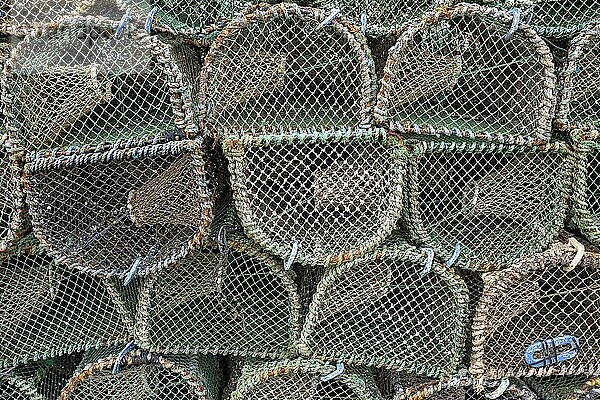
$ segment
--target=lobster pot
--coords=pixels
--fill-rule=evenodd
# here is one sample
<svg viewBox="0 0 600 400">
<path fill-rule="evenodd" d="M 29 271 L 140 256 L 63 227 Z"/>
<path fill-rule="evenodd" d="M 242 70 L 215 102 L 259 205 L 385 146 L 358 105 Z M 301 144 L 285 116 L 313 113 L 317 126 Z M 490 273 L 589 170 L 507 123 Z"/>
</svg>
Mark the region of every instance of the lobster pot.
<svg viewBox="0 0 600 400">
<path fill-rule="evenodd" d="M 311 265 L 343 262 L 355 257 L 377 246 L 393 230 L 401 211 L 402 183 L 405 175 L 406 151 L 399 141 L 382 130 L 348 130 L 302 132 L 277 135 L 244 135 L 225 139 L 223 145 L 228 164 L 237 214 L 247 235 L 270 252 L 285 259 L 292 255 L 297 262 Z"/>
<path fill-rule="evenodd" d="M 215 133 L 293 130 L 300 128 L 369 125 L 376 91 L 376 83 L 374 65 L 365 38 L 339 18 L 330 19 L 327 11 L 302 7 L 292 4 L 282 3 L 277 5 L 260 5 L 233 19 L 218 37 L 209 50 L 200 79 L 201 93 L 199 98 L 205 124 Z"/>
<path fill-rule="evenodd" d="M 600 379 L 587 377 L 583 375 L 571 376 L 567 377 L 563 376 L 542 378 L 529 378 L 527 381 L 528 385 L 536 392 L 541 400 L 589 400 L 594 398 L 598 394 L 600 387 Z"/>
<path fill-rule="evenodd" d="M 116 355 L 119 349 L 111 348 L 95 350 L 85 353 L 82 365 L 64 387 L 60 395 L 60 400 L 95 400 L 100 399 L 111 400 L 147 399 L 217 400 L 219 395 L 221 374 L 218 360 L 214 357 L 174 355 L 160 355 L 139 350 L 134 350 L 121 357 Z"/>
<path fill-rule="evenodd" d="M 289 399 L 350 400 L 380 400 L 372 372 L 367 369 L 346 370 L 340 375 L 333 377 L 328 376 L 335 371 L 336 367 L 313 360 L 296 359 L 267 362 L 248 360 L 243 367 L 235 389 L 230 398 L 231 400 L 254 399 L 252 400 Z"/>
<path fill-rule="evenodd" d="M 600 63 L 600 23 L 590 25 L 571 41 L 567 63 L 565 69 L 564 87 L 559 114 L 559 120 L 558 124 L 560 128 L 571 128 L 600 129 L 600 71 L 597 67 Z M 576 129 L 571 134 L 577 140 Z M 600 13 L 600 3 L 596 8 L 596 12 Z"/>
<path fill-rule="evenodd" d="M 600 339 L 597 335 L 600 305 L 600 288 L 596 283 L 600 276 L 600 254 L 594 253 L 576 254 L 576 250 L 568 244 L 557 242 L 546 251 L 519 260 L 506 270 L 489 273 L 483 276 L 483 293 L 477 305 L 472 329 L 473 343 L 470 372 L 475 376 L 496 379 L 507 376 L 539 376 L 587 374 L 591 375 L 600 373 Z M 577 261 L 582 254 L 584 259 Z"/>
<path fill-rule="evenodd" d="M 227 237 L 227 243 L 233 250 L 218 250 L 211 245 L 193 252 L 175 266 L 145 280 L 138 310 L 138 323 L 136 331 L 136 342 L 145 348 L 162 353 L 202 353 L 225 354 L 274 358 L 290 356 L 295 351 L 299 335 L 300 303 L 293 275 L 283 270 L 283 263 L 261 253 L 244 239 Z"/>
<path fill-rule="evenodd" d="M 116 37 L 116 23 L 93 17 L 73 17 L 44 27 L 33 32 L 15 48 L 5 70 L 6 74 L 3 98 L 9 134 L 28 151 L 28 160 L 35 158 L 35 152 L 46 154 L 48 149 L 90 146 L 121 140 L 150 139 L 164 141 L 195 133 L 197 129 L 193 121 L 190 93 L 170 55 L 168 46 L 130 24 Z"/>
<path fill-rule="evenodd" d="M 338 0 L 333 2 L 329 0 L 310 0 L 308 5 L 328 10 L 333 6 L 337 7 L 341 12 L 344 17 L 349 19 L 353 25 L 361 28 L 361 31 L 371 36 L 395 35 L 399 33 L 400 29 L 406 22 L 423 17 L 426 12 L 440 6 L 452 4 L 452 0 L 404 0 L 392 2 L 387 2 L 383 0 Z"/>
<path fill-rule="evenodd" d="M 17 364 L 84 350 L 102 344 L 109 344 L 126 342 L 133 324 L 133 317 L 126 306 L 135 307 L 136 285 L 124 288 L 122 284 L 114 280 L 103 280 L 76 273 L 56 263 L 27 237 L 19 243 L 19 250 L 10 255 L 5 255 L 0 266 L 0 332 L 0 369 Z"/>
<path fill-rule="evenodd" d="M 110 276 L 143 275 L 174 263 L 187 254 L 192 246 L 203 238 L 212 218 L 212 203 L 204 173 L 204 164 L 200 142 L 184 141 L 136 147 L 129 142 L 91 153 L 40 158 L 26 165 L 27 200 L 32 218 L 34 232 L 52 256 L 66 265 L 97 276 Z"/>
<path fill-rule="evenodd" d="M 461 3 L 455 6 L 438 8 L 421 22 L 407 26 L 389 54 L 375 112 L 376 121 L 401 133 L 436 134 L 485 139 L 503 143 L 536 144 L 547 142 L 550 138 L 552 119 L 556 105 L 554 64 L 548 47 L 536 33 L 525 25 L 519 25 L 515 32 L 511 25 L 513 18 L 508 12 L 472 4 Z"/>
<path fill-rule="evenodd" d="M 518 146 L 496 145 L 488 142 L 456 141 L 450 142 L 433 140 L 414 144 L 408 177 L 407 203 L 405 215 L 405 224 L 410 237 L 422 246 L 432 247 L 436 255 L 452 264 L 457 261 L 462 267 L 482 271 L 504 268 L 521 256 L 541 251 L 548 246 L 561 228 L 566 212 L 566 196 L 571 184 L 572 154 L 563 144 L 557 143 L 541 148 Z"/>
<path fill-rule="evenodd" d="M 4 251 L 16 240 L 23 234 L 26 229 L 27 224 L 25 216 L 25 201 L 22 186 L 19 181 L 19 177 L 22 170 L 22 164 L 11 155 L 11 147 L 6 140 L 6 134 L 0 133 L 0 239 L 0 252 Z"/>
<path fill-rule="evenodd" d="M 339 265 L 327 271 L 317 287 L 302 333 L 300 349 L 303 355 L 325 360 L 340 361 L 420 373 L 430 376 L 447 376 L 456 370 L 463 356 L 468 319 L 468 291 L 465 284 L 456 273 L 428 260 L 425 254 L 393 237 L 372 253 L 352 262 Z"/>
</svg>

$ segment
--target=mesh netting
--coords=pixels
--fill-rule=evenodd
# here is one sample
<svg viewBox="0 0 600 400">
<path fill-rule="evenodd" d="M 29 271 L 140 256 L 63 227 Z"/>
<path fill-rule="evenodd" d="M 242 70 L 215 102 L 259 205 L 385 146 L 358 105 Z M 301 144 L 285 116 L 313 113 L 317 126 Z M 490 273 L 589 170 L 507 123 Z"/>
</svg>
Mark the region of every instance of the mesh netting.
<svg viewBox="0 0 600 400">
<path fill-rule="evenodd" d="M 205 124 L 217 133 L 236 131 L 288 130 L 307 127 L 368 125 L 371 121 L 371 115 L 375 94 L 375 76 L 374 65 L 365 38 L 338 18 L 321 27 L 328 16 L 326 11 L 282 3 L 275 6 L 263 5 L 234 19 L 219 36 L 208 53 L 201 78 L 201 89 L 200 102 L 205 108 Z"/>
<path fill-rule="evenodd" d="M 78 153 L 37 159 L 26 166 L 27 201 L 30 209 L 34 231 L 51 254 L 64 264 L 98 276 L 125 276 L 128 272 L 142 275 L 171 264 L 187 254 L 190 248 L 202 239 L 212 218 L 212 202 L 204 172 L 203 151 L 200 142 L 185 141 L 136 147 L 131 141 L 86 154 Z"/>
<path fill-rule="evenodd" d="M 159 140 L 170 140 L 181 135 L 181 129 L 188 135 L 198 130 L 193 121 L 190 93 L 170 55 L 168 46 L 130 24 L 125 27 L 120 38 L 114 37 L 116 22 L 90 17 L 77 17 L 64 20 L 37 30 L 18 44 L 5 68 L 6 80 L 3 94 L 9 134 L 28 151 L 44 153 L 48 149 L 100 144 L 125 139 L 155 138 Z M 28 154 L 29 159 L 35 158 L 35 154 Z"/>
<path fill-rule="evenodd" d="M 537 378 L 527 379 L 527 383 L 538 395 L 541 400 L 590 400 L 597 399 L 600 395 L 600 378 L 592 378 L 584 376 L 572 376 L 568 377 L 561 376 L 557 377 Z"/>
<path fill-rule="evenodd" d="M 463 281 L 452 271 L 446 269 L 437 263 L 427 267 L 427 256 L 416 249 L 392 237 L 371 254 L 353 262 L 341 264 L 325 273 L 316 290 L 302 334 L 300 347 L 303 354 L 321 359 L 350 362 L 421 373 L 431 376 L 447 376 L 456 370 L 462 358 L 468 320 L 468 290 Z M 423 272 L 430 267 L 431 271 Z"/>
<path fill-rule="evenodd" d="M 422 133 L 484 138 L 507 143 L 542 143 L 549 140 L 554 110 L 556 104 L 554 64 L 548 47 L 536 33 L 522 24 L 507 41 L 504 37 L 511 28 L 512 16 L 504 11 L 471 4 L 461 4 L 453 7 L 443 7 L 428 15 L 422 23 L 409 26 L 391 51 L 388 59 L 375 113 L 377 121 L 401 133 Z"/>
<path fill-rule="evenodd" d="M 6 135 L 0 128 L 0 252 L 4 251 L 17 239 L 21 236 L 26 229 L 27 225 L 26 218 L 24 210 L 25 206 L 25 200 L 22 186 L 19 181 L 20 174 L 22 173 L 22 163 L 15 157 L 11 156 L 12 151 L 10 146 L 6 140 Z"/>
<path fill-rule="evenodd" d="M 126 289 L 116 280 L 102 280 L 85 275 L 75 273 L 55 263 L 36 246 L 29 236 L 19 243 L 19 252 L 4 256 L 0 268 L 0 352 L 0 368 L 6 367 L 30 360 L 35 360 L 82 350 L 101 344 L 109 344 L 126 342 L 133 327 L 132 315 L 125 306 L 127 302 L 134 303 L 136 287 L 132 285 Z"/>
<path fill-rule="evenodd" d="M 573 268 L 571 263 L 576 254 L 576 249 L 570 245 L 557 242 L 546 251 L 517 261 L 508 269 L 483 275 L 483 293 L 478 303 L 473 325 L 473 351 L 471 359 L 471 374 L 497 379 L 506 376 L 546 376 L 552 374 L 600 374 L 600 339 L 597 334 L 600 328 L 600 254 L 587 252 L 577 267 Z"/>
<path fill-rule="evenodd" d="M 578 145 L 577 161 L 574 173 L 574 185 L 573 202 L 574 220 L 581 231 L 590 242 L 597 246 L 600 245 L 600 142 L 596 141 L 584 141 Z M 600 132 L 591 132 L 588 136 L 597 138 L 600 137 Z"/>
<path fill-rule="evenodd" d="M 231 400 L 289 399 L 325 400 L 329 399 L 342 400 L 380 400 L 372 372 L 366 369 L 347 370 L 338 376 L 326 381 L 321 379 L 334 371 L 336 367 L 313 360 L 296 359 L 292 360 L 264 362 L 250 361 L 244 365 L 236 386 L 236 390 L 231 394 Z"/>
<path fill-rule="evenodd" d="M 395 225 L 401 210 L 401 186 L 404 174 L 406 155 L 404 146 L 381 130 L 349 130 L 343 130 L 274 135 L 245 135 L 225 140 L 223 146 L 228 161 L 237 213 L 248 236 L 274 254 L 287 258 L 297 246 L 296 262 L 309 264 L 335 263 L 355 257 L 375 247 L 389 234 Z"/>
<path fill-rule="evenodd" d="M 410 168 L 405 219 L 410 236 L 419 244 L 433 248 L 436 255 L 446 260 L 459 254 L 458 261 L 462 266 L 477 270 L 500 269 L 523 255 L 543 250 L 558 233 L 566 213 L 566 195 L 571 185 L 572 155 L 564 146 L 557 144 L 542 148 L 497 145 L 486 142 L 456 141 L 451 142 L 429 141 L 416 143 L 413 149 Z"/>
<path fill-rule="evenodd" d="M 600 70 L 598 66 L 600 62 L 600 22 L 589 26 L 582 33 L 572 40 L 567 65 L 565 71 L 565 79 L 559 117 L 561 121 L 572 127 L 600 128 Z"/>
<path fill-rule="evenodd" d="M 172 355 L 161 355 L 135 350 L 127 354 L 121 359 L 114 354 L 107 356 L 104 348 L 87 353 L 84 357 L 85 366 L 76 372 L 71 379 L 63 389 L 60 396 L 60 400 L 99 400 L 160 399 L 197 400 L 215 400 L 219 398 L 220 382 L 220 372 L 217 359 L 213 357 Z M 111 371 L 119 359 L 120 370 L 115 374 Z"/>
<path fill-rule="evenodd" d="M 300 305 L 296 285 L 292 275 L 283 270 L 283 263 L 260 253 L 244 239 L 227 235 L 227 243 L 233 250 L 217 250 L 216 246 L 209 245 L 195 251 L 173 268 L 151 277 L 144 282 L 138 315 L 136 334 L 136 342 L 145 348 L 160 352 L 196 352 L 222 354 L 249 355 L 261 357 L 288 357 L 295 352 L 299 333 Z"/>
</svg>

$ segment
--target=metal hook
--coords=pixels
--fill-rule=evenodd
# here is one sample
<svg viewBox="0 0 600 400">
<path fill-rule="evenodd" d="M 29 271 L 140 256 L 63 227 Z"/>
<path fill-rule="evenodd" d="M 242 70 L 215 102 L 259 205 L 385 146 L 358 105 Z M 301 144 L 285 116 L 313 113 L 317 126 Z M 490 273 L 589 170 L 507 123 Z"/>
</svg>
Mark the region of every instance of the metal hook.
<svg viewBox="0 0 600 400">
<path fill-rule="evenodd" d="M 585 253 L 585 246 L 578 241 L 575 237 L 571 237 L 568 242 L 572 246 L 578 251 L 575 256 L 568 266 L 566 266 L 562 269 L 566 272 L 570 272 L 578 266 L 581 262 Z"/>
<path fill-rule="evenodd" d="M 138 269 L 142 262 L 143 258 L 139 255 L 138 256 L 133 263 L 128 273 L 124 279 L 123 284 L 125 286 L 127 286 L 133 279 L 137 273 Z"/>
<path fill-rule="evenodd" d="M 364 36 L 366 34 L 367 28 L 367 24 L 368 20 L 367 17 L 367 13 L 363 11 L 360 16 L 361 26 L 361 32 Z"/>
<path fill-rule="evenodd" d="M 322 382 L 327 382 L 339 376 L 344 372 L 345 368 L 344 364 L 341 362 L 337 362 L 336 365 L 336 369 L 330 373 L 320 378 Z"/>
<path fill-rule="evenodd" d="M 433 249 L 429 248 L 424 248 L 423 250 L 426 254 L 427 255 L 427 259 L 423 269 L 420 274 L 421 278 L 422 277 L 426 275 L 430 272 L 433 263 L 434 253 Z"/>
<path fill-rule="evenodd" d="M 321 23 L 318 27 L 317 29 L 321 29 L 328 25 L 339 15 L 340 11 L 340 9 L 336 8 L 332 8 L 330 15 L 324 20 Z"/>
<path fill-rule="evenodd" d="M 152 24 L 157 12 L 158 12 L 158 6 L 154 6 L 148 15 L 145 24 L 145 28 L 146 32 L 151 33 L 152 25 Z"/>
<path fill-rule="evenodd" d="M 460 242 L 457 242 L 454 249 L 453 253 L 450 258 L 446 261 L 446 267 L 449 268 L 454 264 L 460 255 L 461 250 L 461 246 Z"/>
<path fill-rule="evenodd" d="M 503 378 L 498 386 L 494 391 L 487 393 L 484 394 L 486 398 L 493 400 L 499 398 L 508 388 L 510 384 L 510 382 L 508 378 Z"/>
<path fill-rule="evenodd" d="M 287 272 L 288 271 L 290 270 L 294 262 L 294 260 L 297 254 L 298 248 L 298 241 L 294 239 L 292 243 L 292 250 L 288 259 L 284 264 L 284 268 Z"/>
<path fill-rule="evenodd" d="M 120 365 L 123 359 L 126 355 L 128 353 L 136 346 L 134 341 L 133 340 L 126 344 L 126 345 L 116 358 L 115 363 L 113 367 L 112 372 L 114 374 L 118 373 L 120 370 Z"/>
<path fill-rule="evenodd" d="M 520 21 L 521 16 L 521 12 L 520 8 L 513 7 L 509 12 L 509 14 L 513 16 L 513 18 L 511 26 L 509 30 L 503 37 L 503 39 L 505 42 L 510 40 L 513 35 L 518 29 Z"/>
<path fill-rule="evenodd" d="M 115 33 L 115 38 L 119 39 L 122 35 L 123 31 L 125 28 L 130 19 L 129 10 L 127 10 L 124 14 L 120 21 Z"/>
</svg>

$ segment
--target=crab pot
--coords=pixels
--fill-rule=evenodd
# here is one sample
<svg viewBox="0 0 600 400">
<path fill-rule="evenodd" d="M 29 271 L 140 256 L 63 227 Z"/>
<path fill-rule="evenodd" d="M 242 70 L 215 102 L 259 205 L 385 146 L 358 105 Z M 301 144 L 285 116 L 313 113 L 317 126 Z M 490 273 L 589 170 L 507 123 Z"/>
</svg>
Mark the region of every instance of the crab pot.
<svg viewBox="0 0 600 400">
<path fill-rule="evenodd" d="M 392 236 L 380 248 L 363 257 L 328 270 L 318 284 L 301 336 L 300 349 L 303 355 L 324 360 L 346 362 L 425 374 L 431 376 L 447 376 L 457 369 L 463 355 L 468 321 L 468 291 L 466 285 L 456 273 L 443 267 L 436 262 L 428 266 L 427 255 Z"/>
<path fill-rule="evenodd" d="M 483 293 L 477 305 L 472 329 L 473 343 L 470 372 L 476 377 L 495 379 L 507 376 L 537 376 L 590 374 L 600 374 L 600 339 L 597 334 L 599 327 L 600 289 L 595 283 L 600 277 L 600 253 L 580 253 L 584 256 L 578 264 L 575 247 L 557 241 L 548 250 L 519 260 L 506 270 L 489 273 L 483 276 Z"/>
<path fill-rule="evenodd" d="M 270 252 L 287 260 L 290 255 L 295 255 L 295 262 L 311 265 L 342 262 L 354 258 L 378 245 L 394 228 L 402 208 L 402 185 L 406 161 L 406 150 L 399 141 L 382 130 L 345 129 L 333 131 L 312 131 L 275 135 L 243 135 L 224 139 L 223 146 L 228 163 L 237 214 L 247 235 Z"/>
<path fill-rule="evenodd" d="M 268 361 L 270 362 L 248 360 L 242 368 L 236 387 L 229 400 L 252 399 L 256 400 L 285 399 L 325 399 L 348 400 L 378 400 L 379 398 L 374 378 L 371 371 L 363 368 L 354 370 L 348 367 L 342 374 L 325 381 L 321 379 L 335 371 L 336 367 L 313 360 L 296 359 L 294 360 Z"/>
<path fill-rule="evenodd" d="M 121 283 L 111 279 L 103 280 L 75 272 L 53 261 L 29 236 L 21 240 L 11 255 L 4 255 L 0 267 L 0 329 L 3 333 L 0 337 L 0 369 L 34 360 L 38 360 L 84 350 L 94 346 L 126 342 L 133 327 L 133 316 L 130 310 L 134 308 L 137 294 L 136 285 L 132 284 L 125 288 Z"/>
<path fill-rule="evenodd" d="M 120 349 L 116 348 L 104 348 L 87 352 L 82 363 L 71 379 L 64 387 L 60 395 L 60 400 L 93 400 L 100 399 L 113 400 L 146 399 L 217 400 L 219 396 L 221 373 L 218 361 L 215 357 L 175 355 L 160 355 L 136 349 L 126 354 L 121 358 L 117 355 Z M 116 363 L 119 364 L 118 372 L 112 373 Z"/>
<path fill-rule="evenodd" d="M 432 248 L 436 255 L 452 264 L 456 262 L 466 268 L 481 271 L 500 269 L 508 266 L 521 256 L 541 251 L 548 246 L 561 228 L 566 212 L 566 197 L 572 181 L 571 175 L 573 160 L 572 152 L 560 142 L 539 148 L 526 146 L 499 145 L 488 142 L 432 140 L 415 143 L 412 147 L 412 156 L 409 162 L 407 204 L 405 208 L 405 224 L 410 237 L 420 245 Z"/>
<path fill-rule="evenodd" d="M 407 26 L 389 54 L 375 112 L 375 121 L 400 133 L 447 135 L 483 139 L 504 143 L 523 144 L 540 144 L 549 141 L 556 102 L 556 78 L 551 53 L 544 41 L 531 29 L 522 23 L 513 34 L 511 26 L 514 18 L 508 12 L 473 4 L 462 3 L 455 6 L 438 8 L 421 22 Z"/>
<path fill-rule="evenodd" d="M 9 135 L 28 152 L 28 160 L 35 158 L 37 153 L 46 154 L 48 150 L 87 147 L 124 140 L 150 140 L 169 141 L 179 137 L 186 137 L 198 131 L 194 121 L 189 88 L 183 82 L 181 74 L 172 59 L 167 45 L 130 24 L 125 26 L 120 37 L 115 37 L 117 23 L 94 17 L 72 17 L 34 31 L 17 45 L 5 68 L 5 84 L 3 99 Z"/>
<path fill-rule="evenodd" d="M 211 46 L 200 79 L 201 92 L 199 99 L 205 124 L 215 133 L 273 131 L 318 127 L 369 125 L 376 91 L 376 82 L 374 66 L 365 38 L 338 17 L 329 22 L 329 12 L 286 3 L 275 5 L 262 5 L 249 9 L 232 20 Z"/>
<path fill-rule="evenodd" d="M 571 41 L 568 58 L 564 74 L 564 86 L 557 124 L 560 129 L 573 129 L 572 136 L 577 141 L 576 128 L 588 129 L 600 129 L 600 71 L 597 67 L 600 63 L 600 23 L 591 24 Z M 600 14 L 600 3 L 595 7 Z"/>
<path fill-rule="evenodd" d="M 598 394 L 600 387 L 600 379 L 588 377 L 583 375 L 577 376 L 560 376 L 541 378 L 530 378 L 526 380 L 528 384 L 538 395 L 539 399 L 544 400 L 589 400 L 594 398 Z"/>
<path fill-rule="evenodd" d="M 175 266 L 150 277 L 144 281 L 137 318 L 136 340 L 142 347 L 161 353 L 207 353 L 262 357 L 288 357 L 295 353 L 300 327 L 300 302 L 293 275 L 284 270 L 283 263 L 264 254 L 244 239 L 229 234 L 225 246 L 231 248 L 219 251 L 213 244 L 194 251 Z"/>
<path fill-rule="evenodd" d="M 22 185 L 20 182 L 20 174 L 22 173 L 23 165 L 17 158 L 15 152 L 11 151 L 11 146 L 7 143 L 5 134 L 0 133 L 4 137 L 0 137 L 0 253 L 4 252 L 17 240 L 21 237 L 26 230 L 28 225 L 27 219 L 25 213 L 25 200 Z"/>
<path fill-rule="evenodd" d="M 372 1 L 368 0 L 342 0 L 334 2 L 335 6 L 340 9 L 342 15 L 346 18 L 354 25 L 361 28 L 367 35 L 377 37 L 387 35 L 397 35 L 404 24 L 412 20 L 422 18 L 425 13 L 443 5 L 451 4 L 453 1 L 445 0 L 405 0 L 390 2 L 379 0 Z M 331 1 L 327 0 L 309 0 L 309 5 L 327 10 L 331 8 Z"/>
<path fill-rule="evenodd" d="M 51 255 L 66 265 L 97 276 L 112 276 L 143 275 L 174 263 L 188 253 L 191 247 L 203 238 L 212 218 L 212 203 L 209 186 L 205 178 L 202 144 L 196 140 L 137 146 L 131 142 L 122 143 L 85 154 L 78 153 L 40 158 L 26 165 L 27 200 L 32 218 L 34 232 Z"/>
</svg>

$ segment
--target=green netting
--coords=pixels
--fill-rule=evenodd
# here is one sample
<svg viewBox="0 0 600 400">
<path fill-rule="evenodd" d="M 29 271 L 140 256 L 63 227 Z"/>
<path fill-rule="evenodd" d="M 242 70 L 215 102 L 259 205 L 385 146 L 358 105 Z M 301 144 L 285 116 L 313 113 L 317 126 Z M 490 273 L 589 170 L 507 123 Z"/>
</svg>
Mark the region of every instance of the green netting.
<svg viewBox="0 0 600 400">
<path fill-rule="evenodd" d="M 600 156 L 600 143 L 596 139 L 588 141 L 584 141 L 579 144 L 577 148 L 577 160 L 574 173 L 574 179 L 573 183 L 574 191 L 572 198 L 573 206 L 573 220 L 586 238 L 593 244 L 597 246 L 600 245 L 600 176 L 599 172 Z M 584 134 L 583 132 L 575 133 L 576 136 L 588 136 L 591 138 L 596 138 L 600 137 L 599 132 L 592 131 Z"/>
<path fill-rule="evenodd" d="M 439 8 L 420 23 L 413 24 L 406 29 L 390 51 L 375 111 L 376 121 L 401 133 L 437 134 L 479 138 L 507 143 L 525 144 L 544 143 L 549 140 L 556 103 L 556 80 L 553 61 L 548 47 L 534 31 L 523 24 L 506 40 L 513 18 L 508 12 L 472 4 L 462 3 L 456 6 Z"/>
<path fill-rule="evenodd" d="M 557 143 L 541 148 L 521 146 L 513 146 L 473 141 L 443 141 L 433 139 L 429 141 L 417 142 L 412 146 L 412 156 L 409 162 L 408 187 L 406 192 L 405 223 L 410 237 L 423 246 L 431 247 L 437 256 L 444 260 L 448 260 L 459 254 L 457 261 L 463 267 L 483 271 L 497 269 L 507 266 L 521 256 L 540 251 L 548 246 L 561 228 L 566 214 L 566 197 L 571 187 L 573 157 L 565 145 Z"/>
<path fill-rule="evenodd" d="M 189 136 L 197 132 L 189 89 L 184 83 L 178 68 L 171 58 L 168 46 L 130 24 L 126 25 L 120 37 L 115 37 L 117 22 L 95 17 L 72 17 L 33 31 L 16 47 L 5 69 L 3 99 L 9 135 L 27 151 L 29 161 L 36 156 L 36 152 L 44 154 L 50 149 L 89 146 L 129 139 L 171 140 L 179 136 Z"/>
<path fill-rule="evenodd" d="M 228 233 L 225 241 L 220 246 L 210 245 L 195 251 L 176 265 L 144 280 L 137 321 L 136 340 L 142 347 L 162 353 L 203 353 L 226 354 L 262 357 L 288 357 L 296 353 L 300 326 L 300 302 L 293 274 L 284 270 L 283 263 L 264 254 L 246 240 Z"/>
<path fill-rule="evenodd" d="M 541 400 L 590 400 L 597 399 L 600 394 L 600 379 L 583 376 L 559 376 L 557 377 L 535 378 L 526 379 L 528 384 L 538 395 Z"/>
<path fill-rule="evenodd" d="M 125 354 L 122 358 L 116 355 L 119 350 L 115 348 L 93 350 L 85 354 L 83 363 L 63 389 L 59 400 L 119 400 L 142 399 L 217 400 L 220 396 L 221 374 L 219 363 L 215 357 L 174 355 L 160 355 L 139 350 L 134 350 Z M 117 359 L 120 366 L 118 372 L 112 373 Z"/>
<path fill-rule="evenodd" d="M 125 276 L 129 273 L 143 275 L 172 264 L 187 254 L 205 235 L 212 218 L 212 198 L 204 167 L 204 155 L 201 142 L 195 141 L 179 141 L 162 144 L 147 144 L 129 141 L 85 153 L 77 152 L 40 158 L 26 165 L 27 202 L 31 213 L 34 232 L 52 256 L 66 265 L 97 276 Z"/>
<path fill-rule="evenodd" d="M 342 400 L 380 400 L 372 370 L 361 368 L 353 369 L 349 368 L 342 374 L 325 381 L 321 379 L 334 371 L 336 367 L 313 360 L 295 359 L 296 360 L 264 361 L 248 360 L 243 367 L 235 389 L 231 396 L 231 400 L 288 399 L 325 400 L 329 399 Z"/>
<path fill-rule="evenodd" d="M 600 253 L 585 253 L 582 260 L 574 267 L 577 250 L 569 244 L 556 242 L 546 251 L 518 260 L 508 269 L 483 275 L 483 293 L 478 303 L 472 328 L 473 336 L 473 347 L 470 370 L 475 376 L 496 379 L 508 376 L 538 376 L 587 374 L 592 375 L 600 373 L 600 340 L 598 333 L 600 326 Z"/>
<path fill-rule="evenodd" d="M 399 141 L 382 130 L 340 129 L 333 131 L 306 131 L 284 134 L 243 135 L 224 139 L 223 146 L 229 169 L 237 213 L 247 235 L 267 250 L 285 259 L 293 253 L 297 262 L 311 265 L 342 262 L 357 257 L 378 245 L 393 229 L 401 211 L 402 184 L 406 161 L 406 150 Z"/>
<path fill-rule="evenodd" d="M 83 350 L 103 344 L 126 343 L 131 334 L 133 325 L 131 309 L 126 308 L 128 304 L 135 305 L 136 285 L 132 284 L 126 288 L 119 282 L 113 279 L 104 280 L 77 273 L 56 263 L 42 251 L 30 236 L 18 243 L 18 249 L 11 254 L 3 255 L 0 265 L 0 345 L 0 369 L 32 360 L 37 360 Z"/>
<path fill-rule="evenodd" d="M 564 87 L 559 115 L 558 115 L 561 128 L 600 128 L 600 67 L 600 23 L 590 24 L 590 25 L 571 41 L 568 59 L 565 69 Z M 600 13 L 600 3 L 597 7 Z"/>
<path fill-rule="evenodd" d="M 466 285 L 456 273 L 435 262 L 429 266 L 426 253 L 410 246 L 394 236 L 370 254 L 351 262 L 342 264 L 327 271 L 318 285 L 302 332 L 300 347 L 302 354 L 320 359 L 368 365 L 425 374 L 431 376 L 447 376 L 456 371 L 462 359 L 468 322 L 468 291 Z"/>
<path fill-rule="evenodd" d="M 369 126 L 372 120 L 371 114 L 376 92 L 376 83 L 374 65 L 365 38 L 345 22 L 337 18 L 329 21 L 327 11 L 283 3 L 274 6 L 260 5 L 235 18 L 218 37 L 209 50 L 200 80 L 201 91 L 199 101 L 203 109 L 204 124 L 215 134 L 291 130 L 316 127 Z"/>
</svg>

